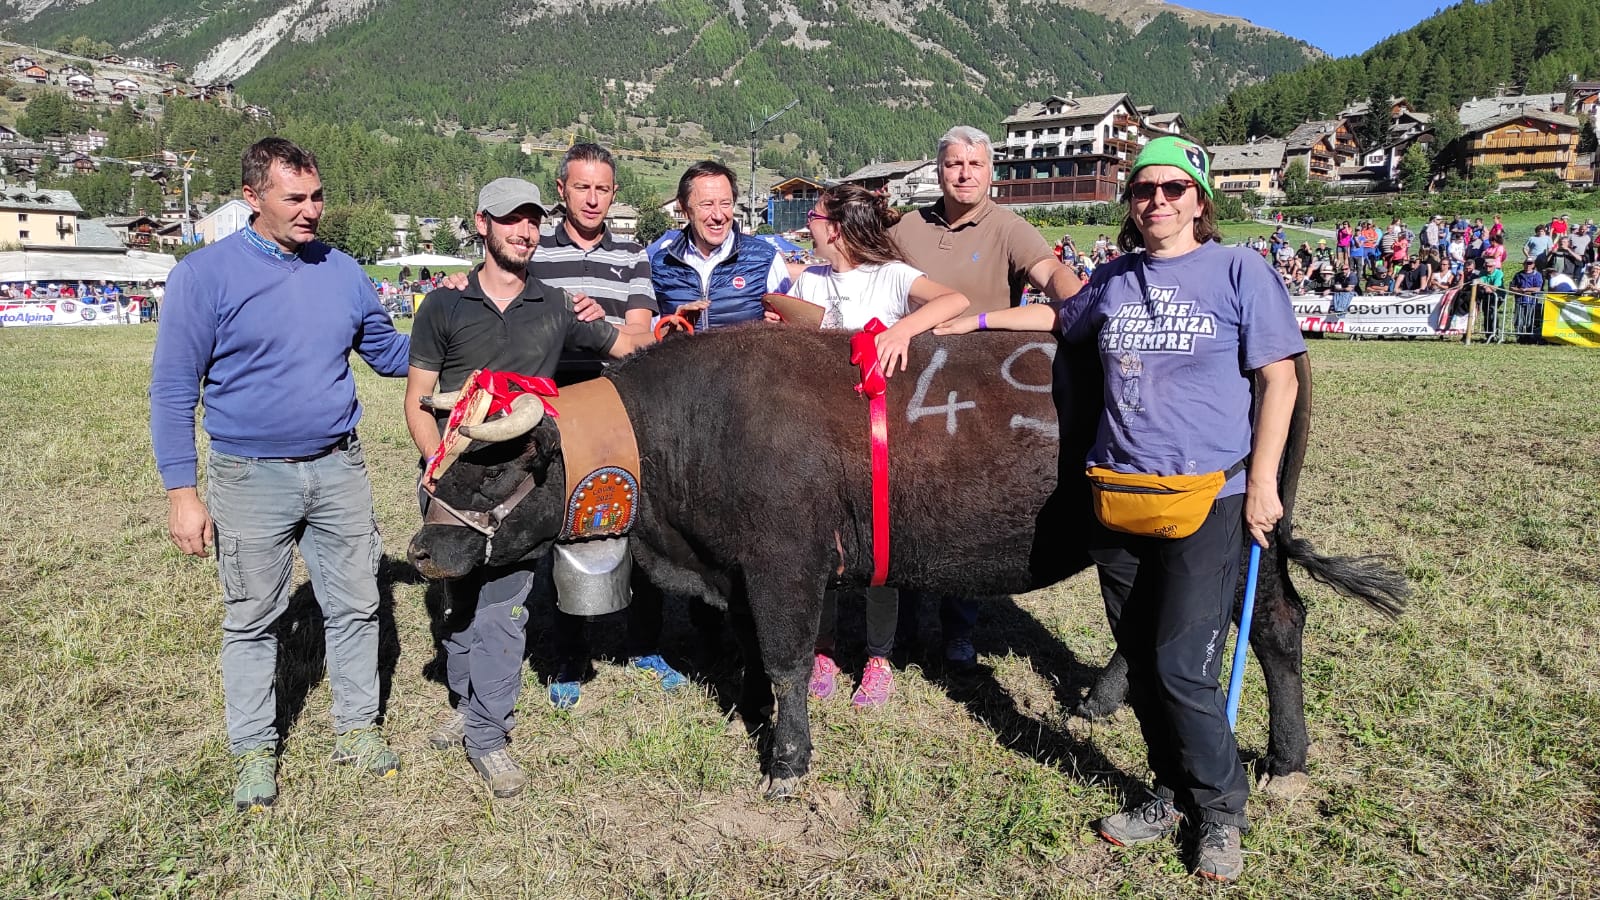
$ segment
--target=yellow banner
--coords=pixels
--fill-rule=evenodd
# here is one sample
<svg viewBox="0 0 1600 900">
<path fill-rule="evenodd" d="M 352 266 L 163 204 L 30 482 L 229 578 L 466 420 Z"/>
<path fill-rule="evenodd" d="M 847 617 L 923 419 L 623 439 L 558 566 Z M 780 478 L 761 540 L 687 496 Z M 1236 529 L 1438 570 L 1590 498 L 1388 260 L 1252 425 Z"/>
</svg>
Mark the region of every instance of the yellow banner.
<svg viewBox="0 0 1600 900">
<path fill-rule="evenodd" d="M 1589 347 L 1600 347 L 1600 298 L 1591 296 L 1555 295 L 1545 294 L 1542 336 L 1546 341 Z"/>
</svg>

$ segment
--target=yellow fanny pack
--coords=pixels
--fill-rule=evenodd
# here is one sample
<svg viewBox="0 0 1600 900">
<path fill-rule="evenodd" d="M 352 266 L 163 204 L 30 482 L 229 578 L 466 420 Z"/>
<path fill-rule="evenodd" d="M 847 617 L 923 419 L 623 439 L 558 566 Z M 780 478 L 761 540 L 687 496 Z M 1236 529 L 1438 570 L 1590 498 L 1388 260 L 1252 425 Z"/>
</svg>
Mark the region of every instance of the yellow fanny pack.
<svg viewBox="0 0 1600 900">
<path fill-rule="evenodd" d="M 1175 539 L 1193 535 L 1204 522 L 1218 494 L 1229 478 L 1243 470 L 1245 463 L 1242 461 L 1227 470 L 1195 475 L 1175 475 L 1167 476 L 1118 472 L 1103 466 L 1091 466 L 1087 471 L 1096 517 L 1109 529 L 1130 534 Z"/>
</svg>

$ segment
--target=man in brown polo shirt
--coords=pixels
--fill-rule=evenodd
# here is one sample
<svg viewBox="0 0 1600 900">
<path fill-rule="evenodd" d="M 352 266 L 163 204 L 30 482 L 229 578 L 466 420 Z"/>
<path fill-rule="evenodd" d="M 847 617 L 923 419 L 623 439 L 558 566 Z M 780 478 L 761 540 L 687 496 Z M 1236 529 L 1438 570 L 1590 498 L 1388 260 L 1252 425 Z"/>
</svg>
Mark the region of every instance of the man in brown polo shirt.
<svg viewBox="0 0 1600 900">
<path fill-rule="evenodd" d="M 993 178 L 991 141 L 984 132 L 969 126 L 954 126 L 939 141 L 936 163 L 942 198 L 931 206 L 904 215 L 891 232 L 909 264 L 937 282 L 963 292 L 971 302 L 968 313 L 984 313 L 1019 305 L 1025 283 L 1038 287 L 1053 301 L 1063 301 L 1077 293 L 1083 283 L 1057 257 L 1039 232 L 1014 212 L 999 207 L 990 197 Z M 945 662 L 955 670 L 970 669 L 977 661 L 972 636 L 977 615 L 977 603 L 969 598 L 945 596 L 939 598 Z M 908 636 L 915 635 L 915 611 L 921 604 L 912 596 L 901 604 L 904 622 L 898 632 Z"/>
<path fill-rule="evenodd" d="M 1039 232 L 1014 212 L 1000 207 L 989 197 L 993 178 L 990 140 L 984 132 L 968 126 L 955 126 L 940 139 L 936 164 L 943 197 L 937 203 L 904 216 L 891 232 L 909 263 L 937 282 L 963 292 L 971 301 L 970 313 L 987 312 L 1018 305 L 1025 284 L 1033 284 L 1053 300 L 1063 300 L 1075 294 L 1082 284 L 1069 268 L 1060 262 Z"/>
</svg>

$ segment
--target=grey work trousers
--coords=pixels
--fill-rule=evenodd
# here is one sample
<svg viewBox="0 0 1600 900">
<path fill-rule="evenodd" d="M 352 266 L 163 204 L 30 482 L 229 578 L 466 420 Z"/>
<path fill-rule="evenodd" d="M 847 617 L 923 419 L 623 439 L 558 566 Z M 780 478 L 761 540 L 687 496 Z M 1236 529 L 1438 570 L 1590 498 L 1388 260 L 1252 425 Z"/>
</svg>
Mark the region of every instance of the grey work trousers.
<svg viewBox="0 0 1600 900">
<path fill-rule="evenodd" d="M 513 567 L 482 567 L 467 577 L 450 581 L 447 586 L 451 602 L 448 630 L 441 643 L 445 652 L 446 677 L 449 688 L 459 699 L 458 709 L 465 714 L 465 744 L 469 758 L 479 758 L 504 747 L 514 723 L 515 709 L 522 682 L 522 668 L 526 646 L 526 630 L 530 615 L 527 599 L 537 579 L 550 583 L 552 558 L 548 553 L 538 561 Z"/>
<path fill-rule="evenodd" d="M 277 744 L 275 683 L 280 642 L 272 627 L 289 607 L 294 545 L 298 545 L 324 618 L 326 664 L 332 695 L 332 712 L 336 734 L 374 724 L 379 711 L 377 570 L 382 551 L 361 444 L 355 440 L 345 449 L 303 462 L 241 457 L 212 450 L 208 456 L 207 503 L 213 522 L 224 608 L 221 659 L 230 750 L 234 755 Z"/>
</svg>

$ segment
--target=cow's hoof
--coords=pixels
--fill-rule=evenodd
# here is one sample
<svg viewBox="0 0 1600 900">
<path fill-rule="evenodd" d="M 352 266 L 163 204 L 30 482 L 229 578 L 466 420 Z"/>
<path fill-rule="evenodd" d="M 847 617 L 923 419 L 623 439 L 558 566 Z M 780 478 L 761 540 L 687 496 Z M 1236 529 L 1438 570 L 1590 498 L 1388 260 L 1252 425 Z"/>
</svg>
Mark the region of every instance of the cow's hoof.
<svg viewBox="0 0 1600 900">
<path fill-rule="evenodd" d="M 1279 799 L 1292 800 L 1297 798 L 1309 788 L 1311 783 L 1308 774 L 1304 772 L 1292 772 L 1280 775 L 1263 774 L 1259 780 L 1257 787 L 1260 792 Z"/>
<path fill-rule="evenodd" d="M 763 778 L 761 787 L 767 800 L 776 800 L 792 798 L 798 794 L 801 780 L 801 776 L 775 777 L 769 775 Z"/>
</svg>

